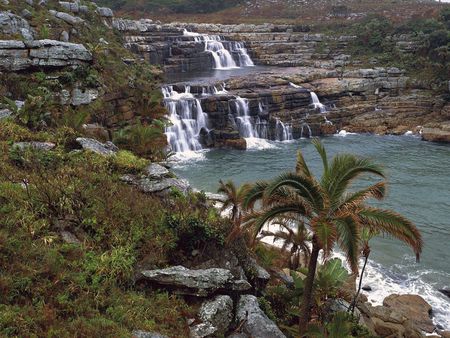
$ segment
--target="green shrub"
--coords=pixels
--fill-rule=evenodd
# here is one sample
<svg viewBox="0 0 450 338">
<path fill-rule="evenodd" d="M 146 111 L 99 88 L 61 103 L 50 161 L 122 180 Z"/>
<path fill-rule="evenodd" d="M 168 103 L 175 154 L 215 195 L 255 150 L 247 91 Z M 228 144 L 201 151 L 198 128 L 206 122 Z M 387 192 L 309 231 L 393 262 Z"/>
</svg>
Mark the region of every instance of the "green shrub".
<svg viewBox="0 0 450 338">
<path fill-rule="evenodd" d="M 138 173 L 144 170 L 145 167 L 149 164 L 148 160 L 138 157 L 131 152 L 125 150 L 121 150 L 115 154 L 117 155 L 110 158 L 113 166 L 113 170 L 120 172 L 131 173 Z"/>
</svg>

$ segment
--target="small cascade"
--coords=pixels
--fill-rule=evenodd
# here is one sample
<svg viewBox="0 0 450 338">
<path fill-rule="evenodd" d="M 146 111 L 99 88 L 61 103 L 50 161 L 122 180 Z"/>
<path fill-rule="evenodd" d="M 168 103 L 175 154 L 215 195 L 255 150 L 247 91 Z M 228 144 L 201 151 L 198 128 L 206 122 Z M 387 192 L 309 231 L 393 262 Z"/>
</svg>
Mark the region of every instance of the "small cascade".
<svg viewBox="0 0 450 338">
<path fill-rule="evenodd" d="M 289 141 L 293 140 L 292 126 L 288 123 L 284 123 L 280 120 L 276 118 L 275 136 L 275 140 L 278 141 Z"/>
<path fill-rule="evenodd" d="M 209 35 L 190 32 L 185 29 L 183 32 L 183 36 L 189 36 L 193 38 L 195 42 L 203 42 L 205 45 L 205 51 L 209 52 L 212 56 L 214 61 L 214 69 L 220 70 L 254 66 L 253 62 L 248 54 L 243 42 L 226 41 L 222 39 L 222 37 L 218 35 Z M 236 60 L 232 55 L 236 55 Z"/>
<path fill-rule="evenodd" d="M 162 91 L 164 98 L 164 104 L 169 112 L 169 119 L 172 125 L 166 128 L 166 135 L 171 148 L 175 152 L 184 152 L 201 150 L 202 146 L 199 141 L 200 133 L 202 129 L 207 130 L 208 121 L 207 116 L 203 111 L 200 102 L 190 91 L 190 87 L 186 85 L 184 93 L 179 93 L 174 90 L 172 86 L 162 87 Z"/>
<path fill-rule="evenodd" d="M 225 95 L 229 92 L 225 89 L 225 84 L 223 84 L 218 90 L 217 86 L 203 86 L 202 89 L 202 96 L 219 95 Z"/>
<path fill-rule="evenodd" d="M 236 109 L 236 124 L 238 128 L 240 136 L 244 138 L 251 138 L 258 137 L 257 131 L 256 132 L 249 113 L 249 103 L 247 99 L 242 98 L 238 96 L 234 101 Z"/>
<path fill-rule="evenodd" d="M 312 135 L 312 131 L 310 127 L 307 123 L 303 123 L 301 127 L 301 131 L 300 138 L 304 138 L 306 137 L 310 138 L 314 135 Z M 304 132 L 306 126 L 307 133 L 308 131 L 308 136 L 304 136 Z"/>
<path fill-rule="evenodd" d="M 239 62 L 239 66 L 242 67 L 250 67 L 254 66 L 254 63 L 248 54 L 248 52 L 243 42 L 231 42 L 231 51 L 237 54 Z"/>
<path fill-rule="evenodd" d="M 322 104 L 319 99 L 316 93 L 312 91 L 310 93 L 312 101 L 312 105 L 315 106 L 313 107 L 320 110 L 320 113 L 324 113 L 327 112 L 325 105 Z"/>
</svg>

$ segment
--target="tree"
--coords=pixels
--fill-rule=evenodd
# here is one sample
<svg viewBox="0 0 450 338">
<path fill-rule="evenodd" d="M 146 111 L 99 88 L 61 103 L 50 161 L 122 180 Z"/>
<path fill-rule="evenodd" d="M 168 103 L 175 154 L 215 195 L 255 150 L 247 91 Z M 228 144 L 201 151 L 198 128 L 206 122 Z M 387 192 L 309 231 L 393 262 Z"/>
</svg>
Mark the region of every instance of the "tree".
<svg viewBox="0 0 450 338">
<path fill-rule="evenodd" d="M 369 245 L 369 241 L 379 233 L 372 231 L 368 228 L 363 228 L 360 233 L 361 251 L 362 256 L 364 260 L 363 266 L 360 274 L 359 282 L 357 291 L 354 296 L 353 300 L 348 310 L 353 314 L 356 306 L 357 300 L 361 290 L 363 277 L 368 260 L 371 250 Z"/>
<path fill-rule="evenodd" d="M 230 180 L 225 183 L 220 179 L 218 193 L 225 194 L 226 198 L 220 211 L 225 211 L 231 207 L 231 212 L 230 217 L 233 224 L 232 230 L 226 241 L 228 243 L 235 238 L 240 234 L 242 230 L 241 226 L 242 216 L 242 206 L 248 187 L 249 186 L 245 184 L 239 187 L 238 187 Z"/>
<path fill-rule="evenodd" d="M 283 241 L 282 248 L 283 251 L 288 250 L 290 251 L 289 264 L 289 269 L 296 270 L 301 266 L 302 254 L 306 265 L 308 263 L 311 251 L 308 245 L 311 239 L 306 227 L 302 221 L 296 222 L 296 230 L 292 230 L 293 222 L 282 218 L 271 223 L 272 226 L 280 226 L 280 230 L 275 232 L 262 230 L 260 239 L 267 237 L 274 237 L 274 242 L 279 241 Z"/>
<path fill-rule="evenodd" d="M 251 211 L 246 219 L 253 228 L 256 236 L 267 222 L 280 217 L 297 220 L 301 218 L 312 234 L 312 246 L 303 296 L 300 305 L 299 329 L 301 336 L 305 334 L 310 317 L 314 282 L 319 254 L 322 250 L 324 258 L 328 257 L 336 244 L 341 248 L 353 272 L 357 272 L 361 229 L 365 228 L 392 236 L 408 244 L 419 258 L 422 248 L 422 240 L 420 232 L 410 221 L 395 212 L 366 205 L 367 200 L 373 198 L 380 200 L 385 197 L 386 187 L 385 175 L 382 168 L 369 159 L 361 158 L 351 154 L 338 154 L 329 162 L 325 148 L 317 138 L 313 143 L 322 160 L 323 166 L 323 173 L 320 179 L 314 176 L 307 164 L 300 150 L 298 154 L 295 172 L 287 172 L 268 182 L 257 182 L 247 193 L 243 206 Z M 353 181 L 364 174 L 372 174 L 384 179 L 361 190 L 349 191 Z"/>
</svg>

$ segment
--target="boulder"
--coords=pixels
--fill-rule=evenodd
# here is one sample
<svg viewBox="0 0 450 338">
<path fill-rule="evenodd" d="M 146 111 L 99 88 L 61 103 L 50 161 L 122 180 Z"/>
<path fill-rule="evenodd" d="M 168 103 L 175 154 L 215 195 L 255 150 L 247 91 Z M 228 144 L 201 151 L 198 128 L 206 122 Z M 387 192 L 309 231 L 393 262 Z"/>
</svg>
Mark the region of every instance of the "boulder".
<svg viewBox="0 0 450 338">
<path fill-rule="evenodd" d="M 34 33 L 28 22 L 23 18 L 19 16 L 9 12 L 0 12 L 0 33 L 8 35 L 21 34 L 24 38 L 28 39 L 29 37 L 33 38 Z M 28 16 L 28 13 L 31 14 L 31 11 L 25 10 L 21 12 L 27 16 Z M 1 52 L 0 55 L 1 57 Z"/>
<path fill-rule="evenodd" d="M 422 139 L 428 141 L 435 142 L 439 142 L 450 143 L 450 122 L 446 122 L 441 124 L 432 126 L 425 126 L 422 130 Z"/>
<path fill-rule="evenodd" d="M 29 148 L 30 148 L 37 150 L 48 151 L 53 149 L 56 145 L 54 143 L 48 142 L 17 142 L 12 145 L 13 148 L 18 148 L 22 150 Z"/>
<path fill-rule="evenodd" d="M 138 178 L 128 175 L 124 181 L 137 186 L 139 190 L 145 193 L 156 194 L 164 194 L 168 193 L 172 189 L 176 189 L 180 191 L 184 194 L 186 194 L 191 190 L 190 185 L 188 181 L 184 179 L 174 178 L 164 178 L 161 180 L 157 180 L 150 178 Z"/>
<path fill-rule="evenodd" d="M 80 144 L 83 149 L 91 151 L 104 156 L 110 156 L 115 154 L 118 150 L 118 148 L 111 142 L 102 143 L 94 139 L 88 138 L 77 138 L 76 141 Z"/>
<path fill-rule="evenodd" d="M 104 7 L 98 7 L 96 10 L 97 14 L 101 16 L 101 17 L 112 18 L 114 16 L 113 12 L 110 8 Z"/>
<path fill-rule="evenodd" d="M 90 104 L 91 103 L 98 98 L 99 94 L 98 90 L 96 89 L 91 89 L 93 88 L 87 89 L 75 88 L 72 90 L 71 99 L 71 104 L 75 106 L 86 105 Z"/>
<path fill-rule="evenodd" d="M 12 115 L 12 111 L 8 109 L 0 109 L 0 120 L 3 119 L 7 118 Z"/>
<path fill-rule="evenodd" d="M 441 289 L 438 291 L 450 298 L 450 289 Z M 0 119 L 1 117 L 1 110 L 0 112 Z"/>
<path fill-rule="evenodd" d="M 62 31 L 60 35 L 60 40 L 64 42 L 69 42 L 70 36 L 69 38 L 69 33 L 66 31 Z"/>
<path fill-rule="evenodd" d="M 199 338 L 212 337 L 216 337 L 215 333 L 217 332 L 217 329 L 209 323 L 201 323 L 190 327 L 190 338 Z"/>
<path fill-rule="evenodd" d="M 79 244 L 81 243 L 79 239 L 72 233 L 68 231 L 61 231 L 60 234 L 62 240 L 67 243 L 72 244 Z"/>
<path fill-rule="evenodd" d="M 224 295 L 220 295 L 212 300 L 205 301 L 202 305 L 199 312 L 199 316 L 201 320 L 205 323 L 209 323 L 216 329 L 214 333 L 220 336 L 227 332 L 233 318 L 233 302 L 230 296 Z"/>
<path fill-rule="evenodd" d="M 422 330 L 426 332 L 431 333 L 435 330 L 435 325 L 431 319 L 432 309 L 431 305 L 426 302 L 421 296 L 417 295 L 400 295 L 394 294 L 387 297 L 383 300 L 383 305 L 396 311 L 412 321 L 413 324 Z"/>
<path fill-rule="evenodd" d="M 260 309 L 258 301 L 256 297 L 252 295 L 242 295 L 239 300 L 237 307 L 236 319 L 239 323 L 243 323 L 242 328 L 243 332 L 251 337 L 266 338 L 284 338 L 286 337 L 276 325 L 273 321 L 268 318 L 264 312 Z"/>
<path fill-rule="evenodd" d="M 132 332 L 132 337 L 135 338 L 168 338 L 167 336 L 154 332 L 150 332 L 139 330 L 137 330 Z"/>
<path fill-rule="evenodd" d="M 57 12 L 54 16 L 57 18 L 62 20 L 69 24 L 74 26 L 79 24 L 84 23 L 84 20 L 82 18 L 75 16 L 69 14 L 64 12 Z"/>
<path fill-rule="evenodd" d="M 152 284 L 154 284 L 172 289 L 181 294 L 191 295 L 195 296 L 204 297 L 208 296 L 218 291 L 245 291 L 251 288 L 250 284 L 244 281 L 236 280 L 229 270 L 217 268 L 198 270 L 194 270 L 188 269 L 182 266 L 174 266 L 166 269 L 150 270 L 141 271 L 142 279 Z"/>
<path fill-rule="evenodd" d="M 148 177 L 159 179 L 165 177 L 167 177 L 170 173 L 168 169 L 159 164 L 155 163 L 151 163 L 150 165 L 146 167 L 145 171 L 146 171 Z"/>
</svg>

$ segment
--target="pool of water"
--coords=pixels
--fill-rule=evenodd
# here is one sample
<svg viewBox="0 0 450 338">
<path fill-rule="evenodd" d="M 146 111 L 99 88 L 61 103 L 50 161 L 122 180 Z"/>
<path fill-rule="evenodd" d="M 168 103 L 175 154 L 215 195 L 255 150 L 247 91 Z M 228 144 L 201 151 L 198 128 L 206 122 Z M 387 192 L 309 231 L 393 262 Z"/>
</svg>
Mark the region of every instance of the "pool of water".
<svg viewBox="0 0 450 338">
<path fill-rule="evenodd" d="M 349 152 L 372 158 L 384 166 L 388 176 L 389 186 L 388 198 L 380 204 L 385 208 L 391 208 L 403 214 L 415 222 L 422 232 L 425 244 L 420 263 L 416 263 L 412 251 L 399 242 L 389 238 L 377 238 L 372 241 L 372 249 L 371 260 L 363 283 L 372 286 L 373 291 L 365 293 L 374 304 L 380 304 L 385 296 L 392 293 L 414 293 L 422 295 L 433 307 L 435 322 L 444 328 L 450 329 L 450 299 L 440 293 L 439 289 L 450 288 L 450 146 L 424 142 L 414 137 L 403 136 L 348 135 L 344 137 L 334 136 L 322 138 L 330 156 L 339 152 Z M 237 184 L 269 179 L 284 171 L 293 170 L 295 165 L 296 151 L 301 148 L 308 162 L 315 173 L 319 175 L 321 170 L 321 162 L 310 141 L 306 139 L 287 143 L 271 143 L 269 147 L 263 147 L 245 151 L 229 150 L 210 150 L 197 155 L 196 159 L 180 162 L 174 166 L 174 171 L 179 175 L 189 180 L 194 187 L 212 192 L 217 190 L 219 179 L 232 180 Z"/>
</svg>

